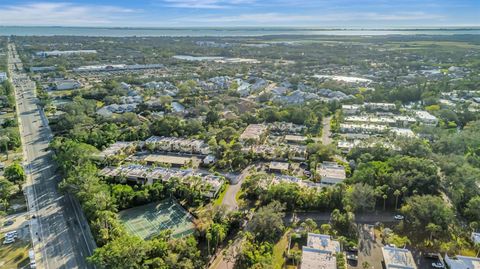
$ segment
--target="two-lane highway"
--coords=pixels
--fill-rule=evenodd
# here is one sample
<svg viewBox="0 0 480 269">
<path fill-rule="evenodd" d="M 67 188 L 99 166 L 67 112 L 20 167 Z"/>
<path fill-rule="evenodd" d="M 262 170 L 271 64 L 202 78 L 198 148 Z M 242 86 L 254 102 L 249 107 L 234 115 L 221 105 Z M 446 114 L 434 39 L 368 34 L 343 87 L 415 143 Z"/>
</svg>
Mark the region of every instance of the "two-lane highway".
<svg viewBox="0 0 480 269">
<path fill-rule="evenodd" d="M 51 153 L 48 148 L 52 135 L 46 118 L 38 104 L 38 100 L 35 95 L 35 84 L 24 71 L 22 63 L 18 57 L 14 43 L 10 43 L 8 55 L 10 73 L 15 87 L 17 112 L 18 115 L 24 155 L 24 162 L 28 177 L 27 182 L 24 187 L 31 215 L 31 225 L 32 239 L 36 256 L 37 268 L 45 268 L 49 269 L 60 268 L 90 268 L 94 267 L 86 262 L 86 257 L 91 255 L 95 247 L 94 241 L 85 218 L 78 204 L 70 197 L 60 194 L 57 190 L 59 179 L 56 173 L 56 168 Z"/>
</svg>

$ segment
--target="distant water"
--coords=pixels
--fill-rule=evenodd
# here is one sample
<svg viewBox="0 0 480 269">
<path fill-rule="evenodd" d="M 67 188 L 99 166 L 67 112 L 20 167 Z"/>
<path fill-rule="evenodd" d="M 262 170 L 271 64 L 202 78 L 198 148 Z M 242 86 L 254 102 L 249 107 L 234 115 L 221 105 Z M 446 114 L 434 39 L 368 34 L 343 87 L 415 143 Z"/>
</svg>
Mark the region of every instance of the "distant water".
<svg viewBox="0 0 480 269">
<path fill-rule="evenodd" d="M 12 35 L 25 36 L 52 36 L 56 35 L 83 36 L 127 37 L 136 36 L 144 37 L 151 36 L 162 36 L 183 37 L 190 36 L 194 37 L 207 36 L 215 36 L 219 37 L 230 36 L 256 36 L 279 35 L 361 35 L 365 36 L 378 35 L 446 35 L 465 34 L 480 35 L 480 28 L 470 29 L 383 29 L 377 30 L 365 29 L 311 29 L 289 28 L 111 28 L 89 27 L 30 27 L 8 26 L 0 26 L 0 36 L 8 36 Z"/>
</svg>

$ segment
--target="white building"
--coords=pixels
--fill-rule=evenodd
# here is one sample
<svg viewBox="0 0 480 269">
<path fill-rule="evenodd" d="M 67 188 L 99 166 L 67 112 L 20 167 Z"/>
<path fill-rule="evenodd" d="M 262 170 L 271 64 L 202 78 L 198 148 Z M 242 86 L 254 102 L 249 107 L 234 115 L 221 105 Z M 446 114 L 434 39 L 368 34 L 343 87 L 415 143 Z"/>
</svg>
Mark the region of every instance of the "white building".
<svg viewBox="0 0 480 269">
<path fill-rule="evenodd" d="M 36 55 L 41 57 L 58 56 L 67 56 L 81 54 L 95 54 L 98 52 L 95 50 L 68 50 L 64 51 L 54 50 L 52 51 L 41 51 L 36 53 Z"/>
<path fill-rule="evenodd" d="M 239 140 L 242 141 L 252 140 L 256 142 L 259 142 L 266 135 L 267 131 L 267 127 L 263 124 L 251 124 L 247 126 L 247 127 L 244 131 L 240 136 Z"/>
<path fill-rule="evenodd" d="M 308 233 L 307 246 L 302 246 L 302 258 L 300 268 L 303 269 L 337 269 L 336 257 L 336 253 L 340 252 L 340 242 L 332 239 L 329 235 L 316 234 L 312 233 Z"/>
<path fill-rule="evenodd" d="M 361 108 L 361 106 L 359 105 L 342 105 L 342 110 L 345 115 L 349 115 L 358 114 L 360 112 Z"/>
<path fill-rule="evenodd" d="M 386 246 L 382 248 L 383 257 L 384 257 L 385 269 L 418 269 L 414 261 L 413 257 L 411 253 L 408 249 L 400 248 Z"/>
<path fill-rule="evenodd" d="M 387 111 L 391 111 L 396 110 L 396 105 L 393 103 L 365 103 L 364 106 L 367 110 L 374 110 Z"/>
<path fill-rule="evenodd" d="M 209 155 L 211 152 L 210 148 L 207 143 L 201 140 L 173 137 L 164 137 L 152 136 L 145 141 L 145 144 L 153 146 L 157 150 L 171 152 L 189 153 L 194 154 Z"/>
<path fill-rule="evenodd" d="M 80 82 L 73 80 L 59 80 L 55 82 L 55 90 L 71 90 L 79 88 L 82 86 Z"/>
<path fill-rule="evenodd" d="M 447 253 L 445 256 L 445 262 L 450 269 L 480 269 L 480 258 L 473 257 L 461 256 L 449 257 Z"/>
<path fill-rule="evenodd" d="M 434 126 L 438 124 L 438 120 L 437 118 L 426 111 L 415 111 L 415 113 L 417 120 L 426 125 L 432 125 Z"/>
<path fill-rule="evenodd" d="M 321 181 L 322 184 L 331 185 L 338 184 L 336 183 L 341 183 L 346 177 L 345 167 L 336 163 L 337 162 L 327 162 L 325 161 L 317 167 L 317 177 L 320 177 Z"/>
<path fill-rule="evenodd" d="M 389 130 L 388 126 L 376 124 L 359 124 L 345 123 L 341 123 L 340 126 L 340 132 L 345 133 L 353 133 L 374 134 L 380 134 L 385 133 Z"/>
</svg>

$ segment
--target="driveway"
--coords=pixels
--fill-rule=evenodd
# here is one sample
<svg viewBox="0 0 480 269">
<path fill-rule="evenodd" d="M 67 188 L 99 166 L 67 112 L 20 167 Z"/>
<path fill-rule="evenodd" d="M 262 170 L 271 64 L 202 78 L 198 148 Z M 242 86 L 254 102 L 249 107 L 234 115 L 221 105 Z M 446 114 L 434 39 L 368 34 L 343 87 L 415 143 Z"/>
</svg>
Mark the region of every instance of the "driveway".
<svg viewBox="0 0 480 269">
<path fill-rule="evenodd" d="M 377 222 L 385 223 L 396 222 L 393 217 L 395 213 L 389 212 L 371 212 L 367 213 L 359 213 L 355 214 L 355 223 L 375 224 Z M 322 212 L 318 211 L 319 212 L 295 212 L 295 219 L 298 221 L 303 221 L 309 218 L 315 221 L 322 222 L 327 222 L 330 220 L 330 216 L 331 212 L 327 212 L 323 211 Z M 287 213 L 285 218 L 287 222 L 291 222 L 293 213 Z"/>
<path fill-rule="evenodd" d="M 332 142 L 331 135 L 331 128 L 330 124 L 332 117 L 333 116 L 329 116 L 322 119 L 322 144 L 327 145 L 331 143 Z"/>
<path fill-rule="evenodd" d="M 235 178 L 236 179 L 231 181 L 231 184 L 229 188 L 228 188 L 222 201 L 222 205 L 224 205 L 230 210 L 236 210 L 238 209 L 238 205 L 236 200 L 236 196 L 237 194 L 241 189 L 241 185 L 243 181 L 248 175 L 251 168 L 255 166 L 251 165 L 247 167 Z M 233 178 L 231 175 L 229 178 Z"/>
<path fill-rule="evenodd" d="M 380 238 L 375 238 L 373 226 L 366 224 L 358 225 L 359 239 L 359 243 L 358 262 L 348 262 L 348 268 L 364 268 L 363 266 L 364 262 L 369 264 L 369 269 L 382 269 L 383 267 L 382 263 L 383 259 L 382 249 L 383 245 Z"/>
</svg>

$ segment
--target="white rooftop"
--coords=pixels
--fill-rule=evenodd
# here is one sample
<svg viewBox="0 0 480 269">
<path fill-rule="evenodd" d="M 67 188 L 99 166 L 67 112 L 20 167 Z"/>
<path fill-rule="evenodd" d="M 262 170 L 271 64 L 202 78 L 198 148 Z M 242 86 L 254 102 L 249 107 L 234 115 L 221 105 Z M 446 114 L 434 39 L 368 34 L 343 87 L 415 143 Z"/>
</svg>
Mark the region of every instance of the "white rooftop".
<svg viewBox="0 0 480 269">
<path fill-rule="evenodd" d="M 301 269 L 336 269 L 336 253 L 340 251 L 340 245 L 339 241 L 332 240 L 330 236 L 321 234 L 308 233 L 307 246 L 303 246 L 302 251 L 302 256 Z"/>
<path fill-rule="evenodd" d="M 448 265 L 450 269 L 480 269 L 480 258 L 479 258 L 464 256 L 449 257 L 448 254 L 445 257 L 445 261 L 447 265 Z"/>
<path fill-rule="evenodd" d="M 386 246 L 382 248 L 383 255 L 386 269 L 417 269 L 417 267 L 412 256 L 411 252 L 407 249 L 392 247 Z"/>
</svg>

